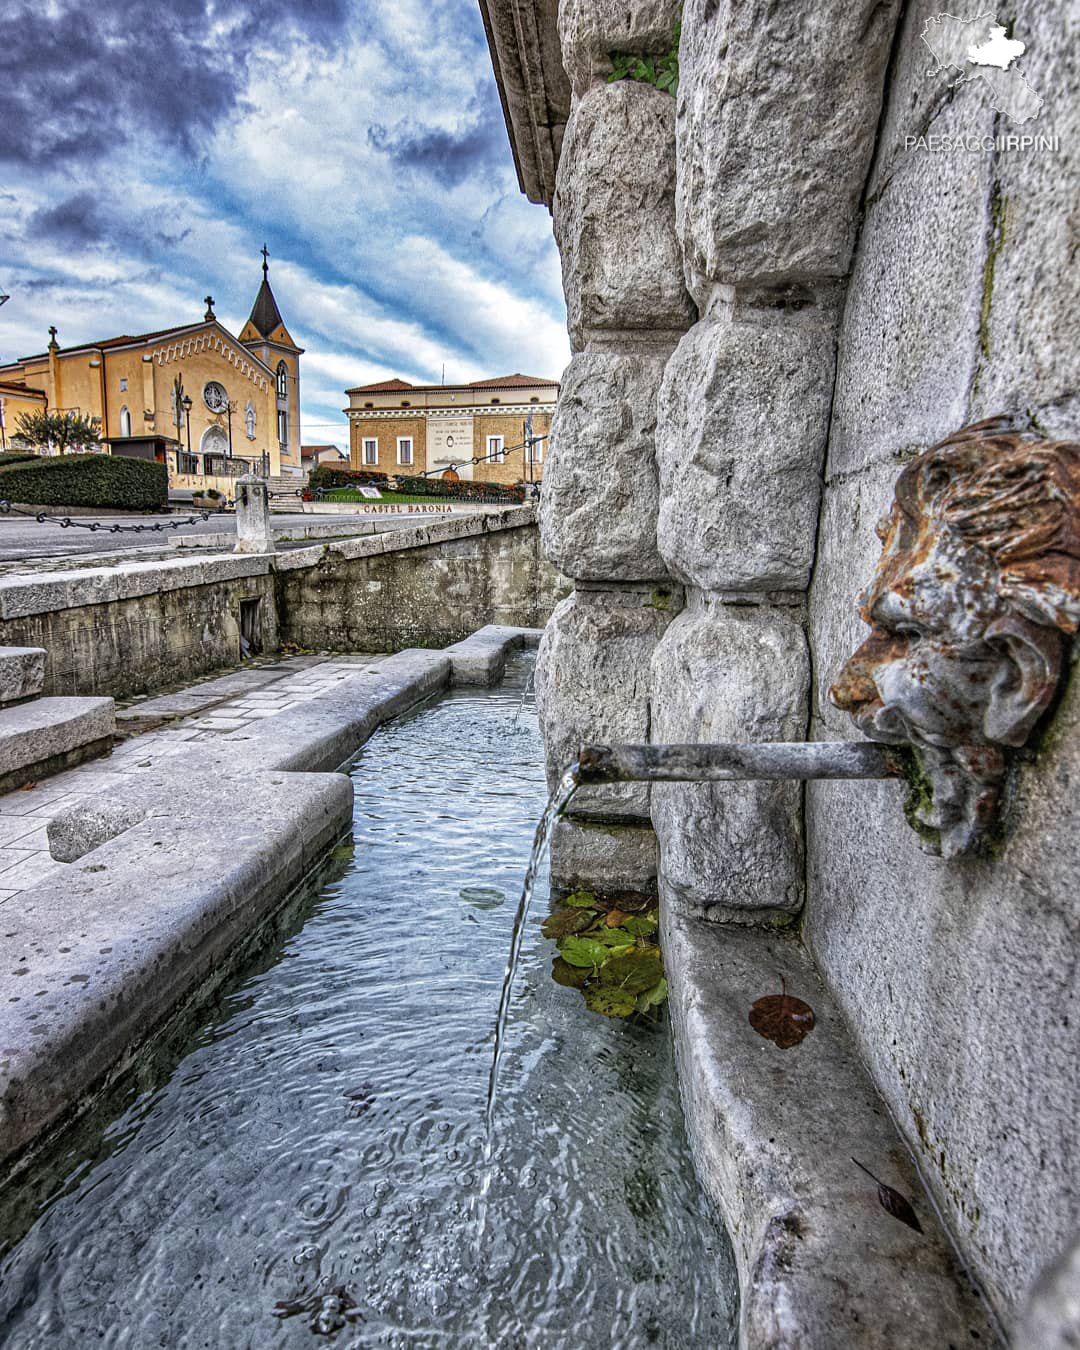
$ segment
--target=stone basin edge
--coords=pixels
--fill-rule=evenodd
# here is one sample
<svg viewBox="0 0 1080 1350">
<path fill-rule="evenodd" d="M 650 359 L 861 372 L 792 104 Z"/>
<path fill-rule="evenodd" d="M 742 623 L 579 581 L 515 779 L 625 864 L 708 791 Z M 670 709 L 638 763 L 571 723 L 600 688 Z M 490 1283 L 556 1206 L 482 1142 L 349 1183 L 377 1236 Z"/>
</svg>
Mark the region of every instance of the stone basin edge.
<svg viewBox="0 0 1080 1350">
<path fill-rule="evenodd" d="M 57 817 L 49 827 L 50 850 L 71 869 L 25 890 L 0 916 L 0 1184 L 22 1170 L 46 1142 L 81 1116 L 166 1023 L 277 910 L 348 831 L 352 819 L 353 786 L 345 771 L 377 726 L 455 684 L 489 684 L 501 677 L 509 651 L 539 643 L 539 631 L 491 625 L 445 651 L 408 648 L 340 682 L 335 691 L 257 722 L 252 726 L 132 770 L 109 799 L 80 802 Z"/>
</svg>

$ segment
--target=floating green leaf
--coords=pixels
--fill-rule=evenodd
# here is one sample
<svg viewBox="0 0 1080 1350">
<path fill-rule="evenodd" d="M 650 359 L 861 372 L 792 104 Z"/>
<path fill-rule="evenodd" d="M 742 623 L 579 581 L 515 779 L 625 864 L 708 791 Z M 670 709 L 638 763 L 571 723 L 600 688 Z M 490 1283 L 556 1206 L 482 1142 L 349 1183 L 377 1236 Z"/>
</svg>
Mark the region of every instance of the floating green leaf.
<svg viewBox="0 0 1080 1350">
<path fill-rule="evenodd" d="M 597 902 L 595 894 L 583 891 L 574 893 L 567 897 L 564 903 L 569 907 L 585 909 L 596 908 Z"/>
<path fill-rule="evenodd" d="M 619 929 L 599 929 L 589 934 L 591 939 L 611 949 L 631 949 L 634 944 L 634 938 L 626 932 Z"/>
<path fill-rule="evenodd" d="M 603 966 L 600 972 L 600 980 L 603 985 L 620 987 L 635 995 L 653 988 L 663 977 L 664 972 L 659 955 L 644 949 L 635 949 L 623 954 L 614 955 Z"/>
<path fill-rule="evenodd" d="M 553 962 L 552 973 L 552 979 L 561 986 L 580 989 L 584 988 L 591 975 L 591 969 L 577 968 L 567 963 L 563 958 L 559 957 Z"/>
<path fill-rule="evenodd" d="M 559 949 L 564 960 L 573 966 L 582 968 L 597 967 L 606 962 L 610 954 L 608 948 L 590 938 L 571 935 L 559 940 Z"/>
<path fill-rule="evenodd" d="M 542 925 L 542 933 L 546 938 L 555 939 L 582 932 L 591 926 L 594 917 L 591 913 L 580 909 L 568 909 L 556 913 L 548 917 Z"/>
<path fill-rule="evenodd" d="M 653 913 L 649 915 L 630 917 L 621 925 L 626 931 L 636 937 L 646 938 L 655 934 L 659 927 L 658 920 Z"/>
<path fill-rule="evenodd" d="M 630 1016 L 636 1009 L 636 999 L 632 994 L 622 988 L 601 986 L 588 988 L 584 992 L 585 1003 L 590 1010 L 604 1016 L 621 1018 Z"/>
<path fill-rule="evenodd" d="M 490 910 L 500 907 L 505 901 L 505 893 L 497 888 L 480 886 L 463 888 L 459 894 L 461 900 L 475 909 L 484 910 Z"/>
<path fill-rule="evenodd" d="M 655 986 L 641 994 L 636 998 L 636 1007 L 639 1012 L 645 1012 L 652 1008 L 660 1005 L 668 997 L 668 985 L 665 978 L 661 978 Z"/>
</svg>

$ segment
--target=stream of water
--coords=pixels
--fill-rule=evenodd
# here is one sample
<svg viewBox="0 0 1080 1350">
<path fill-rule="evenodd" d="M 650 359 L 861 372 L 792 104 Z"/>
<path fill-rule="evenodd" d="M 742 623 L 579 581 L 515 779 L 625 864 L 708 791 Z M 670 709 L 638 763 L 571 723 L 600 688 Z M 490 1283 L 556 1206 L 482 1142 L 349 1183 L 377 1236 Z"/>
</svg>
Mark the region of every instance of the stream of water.
<svg viewBox="0 0 1080 1350">
<path fill-rule="evenodd" d="M 379 730 L 356 767 L 355 848 L 170 1054 L 127 1086 L 105 1118 L 83 1128 L 0 1208 L 0 1340 L 4 1350 L 171 1347 L 240 1350 L 317 1345 L 409 1347 L 720 1350 L 733 1344 L 737 1301 L 731 1245 L 696 1182 L 687 1148 L 668 1028 L 609 1021 L 585 1010 L 579 994 L 550 980 L 551 946 L 538 931 L 542 914 L 521 917 L 516 981 L 506 989 L 494 1140 L 481 1239 L 473 1209 L 485 1168 L 485 1129 L 501 983 L 534 827 L 547 799 L 535 713 L 517 711 L 530 663 L 522 657 L 499 690 L 455 692 Z"/>
</svg>

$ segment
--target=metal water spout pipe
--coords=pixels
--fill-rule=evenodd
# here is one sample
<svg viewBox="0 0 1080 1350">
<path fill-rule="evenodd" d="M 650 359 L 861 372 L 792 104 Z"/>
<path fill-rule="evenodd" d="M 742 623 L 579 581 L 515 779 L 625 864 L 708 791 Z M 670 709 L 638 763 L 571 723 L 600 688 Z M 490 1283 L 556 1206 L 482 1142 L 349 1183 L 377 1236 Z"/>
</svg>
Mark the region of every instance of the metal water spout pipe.
<svg viewBox="0 0 1080 1350">
<path fill-rule="evenodd" d="M 792 742 L 730 743 L 639 745 L 584 745 L 579 754 L 578 778 L 580 785 L 622 782 L 714 782 L 760 780 L 869 780 L 907 777 L 910 758 L 905 749 L 868 742 Z"/>
</svg>

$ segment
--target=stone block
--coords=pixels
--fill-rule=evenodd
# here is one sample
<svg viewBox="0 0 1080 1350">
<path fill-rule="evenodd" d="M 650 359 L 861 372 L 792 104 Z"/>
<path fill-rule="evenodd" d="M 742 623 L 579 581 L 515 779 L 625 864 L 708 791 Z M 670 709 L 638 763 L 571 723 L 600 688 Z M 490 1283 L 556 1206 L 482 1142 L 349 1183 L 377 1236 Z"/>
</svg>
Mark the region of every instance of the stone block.
<svg viewBox="0 0 1080 1350">
<path fill-rule="evenodd" d="M 810 675 L 807 643 L 797 612 L 769 606 L 731 606 L 693 593 L 687 607 L 665 632 L 652 657 L 652 742 L 660 744 L 729 741 L 803 741 L 806 737 Z M 652 819 L 659 840 L 664 883 L 685 909 L 720 920 L 750 910 L 780 915 L 797 912 L 803 904 L 802 788 L 799 783 L 759 782 L 694 784 L 658 783 L 652 787 Z"/>
<path fill-rule="evenodd" d="M 658 866 L 657 840 L 652 828 L 583 822 L 565 816 L 556 825 L 551 844 L 551 881 L 554 886 L 567 890 L 590 889 L 602 894 L 623 890 L 650 892 L 655 891 Z"/>
<path fill-rule="evenodd" d="M 1076 1350 L 1080 1345 L 1080 1235 L 1077 1235 L 1061 1257 L 1040 1278 L 1012 1338 L 1012 1350 Z"/>
<path fill-rule="evenodd" d="M 659 550 L 673 576 L 689 584 L 710 590 L 765 591 L 806 588 L 813 560 L 821 471 L 829 425 L 835 348 L 835 295 L 830 289 L 824 303 L 808 303 L 805 309 L 773 309 L 766 303 L 730 305 L 686 334 L 668 363 L 658 400 L 657 451 L 661 502 L 658 527 Z"/>
<path fill-rule="evenodd" d="M 831 0 L 812 6 L 793 5 L 783 0 L 689 0 L 684 7 L 678 127 L 678 229 L 690 292 L 704 311 L 714 284 L 842 276 L 847 272 L 854 243 L 860 201 L 875 142 L 885 72 L 899 5 L 897 0 Z"/>
<path fill-rule="evenodd" d="M 685 330 L 697 316 L 684 284 L 681 258 L 675 236 L 675 101 L 672 96 L 640 82 L 624 81 L 595 87 L 575 103 L 564 141 L 553 209 L 555 235 L 559 245 L 572 346 L 580 351 L 592 330 Z"/>
<path fill-rule="evenodd" d="M 45 774 L 79 763 L 80 753 L 100 754 L 110 747 L 115 730 L 115 705 L 111 698 L 73 698 L 47 697 L 6 708 L 0 713 L 0 786 L 7 790 Z"/>
<path fill-rule="evenodd" d="M 0 647 L 0 704 L 6 704 L 33 697 L 41 693 L 44 685 L 46 654 L 43 648 Z"/>
<path fill-rule="evenodd" d="M 670 587 L 627 587 L 578 590 L 556 608 L 540 646 L 536 670 L 536 701 L 544 739 L 549 783 L 553 786 L 576 759 L 583 743 L 644 743 L 650 738 L 650 662 L 653 650 L 681 601 Z M 648 788 L 640 785 L 590 787 L 579 791 L 571 806 L 572 814 L 642 820 L 648 817 Z"/>
<path fill-rule="evenodd" d="M 1003 152 L 996 157 L 990 225 L 992 240 L 983 268 L 983 310 L 980 334 L 980 365 L 972 399 L 972 417 L 984 417 L 1003 411 L 1033 409 L 1046 432 L 1074 439 L 1080 432 L 1080 344 L 1075 340 L 1076 316 L 1080 308 L 1080 269 L 1077 265 L 1077 202 L 1080 197 L 1080 94 L 1075 55 L 1080 46 L 1080 9 L 1057 4 L 1042 8 L 1029 5 L 1017 16 L 1015 36 L 1028 44 L 1017 66 L 1044 103 L 1037 119 L 1022 125 L 1000 118 L 997 133 L 1037 133 L 1058 138 L 1058 148 Z"/>
<path fill-rule="evenodd" d="M 668 354 L 589 352 L 575 355 L 563 377 L 558 407 L 553 420 L 540 511 L 541 538 L 545 554 L 564 573 L 577 579 L 631 581 L 666 577 L 667 571 L 657 549 L 656 532 L 659 492 L 655 453 L 658 392 Z"/>
<path fill-rule="evenodd" d="M 943 172 L 943 157 L 914 149 L 901 158 L 890 181 L 867 216 L 853 270 L 841 330 L 835 400 L 828 463 L 828 474 L 846 474 L 887 453 L 915 454 L 968 422 L 968 399 L 976 369 L 990 208 L 992 158 L 959 152 L 947 158 L 949 172 Z M 958 135 L 970 118 L 964 108 L 948 107 L 934 123 L 935 134 Z"/>
<path fill-rule="evenodd" d="M 559 28 L 563 63 L 575 91 L 581 95 L 595 82 L 606 79 L 613 69 L 610 57 L 614 52 L 646 56 L 662 56 L 671 49 L 676 25 L 680 17 L 681 0 L 633 0 L 629 3 L 618 3 L 614 0 L 561 0 L 559 7 Z"/>
</svg>

